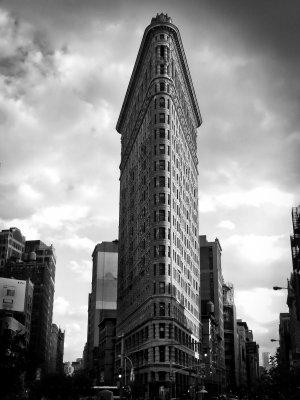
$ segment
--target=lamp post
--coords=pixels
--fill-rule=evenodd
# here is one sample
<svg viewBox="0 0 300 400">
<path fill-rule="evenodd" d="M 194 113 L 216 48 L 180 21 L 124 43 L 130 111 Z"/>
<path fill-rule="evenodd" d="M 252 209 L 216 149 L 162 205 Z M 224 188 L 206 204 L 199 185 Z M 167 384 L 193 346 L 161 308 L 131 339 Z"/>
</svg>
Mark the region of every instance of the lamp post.
<svg viewBox="0 0 300 400">
<path fill-rule="evenodd" d="M 126 387 L 127 375 L 127 368 L 126 361 L 127 359 L 130 363 L 131 370 L 130 371 L 130 381 L 133 382 L 135 378 L 134 374 L 134 370 L 133 363 L 129 356 L 123 354 L 117 356 L 124 360 L 124 384 Z M 119 373 L 119 378 L 123 377 L 122 376 L 121 373 L 123 370 L 121 367 Z"/>
<path fill-rule="evenodd" d="M 126 384 L 126 361 L 127 359 L 130 363 L 131 368 L 130 373 L 130 381 L 133 382 L 134 380 L 134 369 L 132 360 L 126 355 L 124 355 L 125 363 L 125 377 L 124 375 L 125 381 L 125 386 Z"/>
<path fill-rule="evenodd" d="M 170 362 L 170 376 L 171 390 L 170 397 L 172 400 L 172 385 L 174 380 L 174 396 L 176 399 L 176 372 L 184 370 L 192 370 L 197 368 L 199 366 L 197 365 L 191 366 L 187 366 L 175 369 L 174 371 L 172 368 L 172 362 Z"/>
</svg>

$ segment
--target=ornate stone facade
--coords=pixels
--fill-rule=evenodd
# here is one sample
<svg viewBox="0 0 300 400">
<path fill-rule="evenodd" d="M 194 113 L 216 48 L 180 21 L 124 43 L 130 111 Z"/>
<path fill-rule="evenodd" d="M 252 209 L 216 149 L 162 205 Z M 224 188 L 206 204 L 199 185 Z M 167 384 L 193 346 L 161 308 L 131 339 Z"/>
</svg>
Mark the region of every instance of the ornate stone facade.
<svg viewBox="0 0 300 400">
<path fill-rule="evenodd" d="M 119 250 L 118 281 L 118 312 L 117 335 L 123 337 L 124 352 L 133 362 L 136 382 L 146 384 L 148 397 L 156 396 L 162 387 L 166 396 L 177 397 L 170 387 L 170 378 L 175 370 L 180 370 L 175 374 L 177 395 L 184 392 L 195 372 L 195 368 L 200 362 L 199 354 L 200 332 L 199 284 L 200 278 L 198 233 L 197 130 L 202 121 L 178 29 L 167 15 L 161 14 L 153 19 L 145 31 L 117 125 L 117 130 L 121 136 Z"/>
</svg>

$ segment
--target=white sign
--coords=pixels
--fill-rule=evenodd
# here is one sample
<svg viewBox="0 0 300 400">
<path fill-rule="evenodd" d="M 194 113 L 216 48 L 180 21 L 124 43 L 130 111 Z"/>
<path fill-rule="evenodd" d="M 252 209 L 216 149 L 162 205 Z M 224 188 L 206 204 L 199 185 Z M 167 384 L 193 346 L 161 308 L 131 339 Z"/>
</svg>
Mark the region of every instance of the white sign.
<svg viewBox="0 0 300 400">
<path fill-rule="evenodd" d="M 0 310 L 24 312 L 25 299 L 26 289 L 26 280 L 20 280 L 5 278 L 0 278 Z"/>
</svg>

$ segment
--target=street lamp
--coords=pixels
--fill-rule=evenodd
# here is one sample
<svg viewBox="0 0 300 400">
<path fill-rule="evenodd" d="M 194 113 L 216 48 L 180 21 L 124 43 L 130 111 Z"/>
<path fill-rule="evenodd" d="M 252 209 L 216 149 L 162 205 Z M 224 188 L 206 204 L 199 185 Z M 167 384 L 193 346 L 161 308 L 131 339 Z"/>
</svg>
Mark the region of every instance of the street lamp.
<svg viewBox="0 0 300 400">
<path fill-rule="evenodd" d="M 132 381 L 133 383 L 134 379 L 134 369 L 132 360 L 126 355 L 124 355 L 125 361 L 126 361 L 126 358 L 130 363 L 131 367 L 130 376 L 130 381 Z M 126 383 L 126 372 L 125 374 L 125 385 Z M 125 363 L 125 373 L 126 371 L 126 362 Z"/>
<path fill-rule="evenodd" d="M 273 290 L 277 291 L 278 290 L 282 290 L 283 289 L 288 290 L 288 288 L 287 287 L 273 286 Z"/>
<path fill-rule="evenodd" d="M 280 342 L 280 340 L 278 339 L 270 339 L 271 342 Z"/>
<path fill-rule="evenodd" d="M 118 355 L 118 357 L 122 359 L 123 356 L 124 360 L 124 383 L 126 386 L 126 381 L 127 375 L 126 377 L 127 371 L 126 361 L 127 359 L 130 363 L 131 368 L 130 373 L 130 381 L 132 381 L 133 382 L 135 378 L 134 373 L 134 369 L 132 360 L 126 355 L 124 354 L 122 355 Z M 122 368 L 119 368 L 119 379 L 123 378 L 122 377 Z"/>
</svg>

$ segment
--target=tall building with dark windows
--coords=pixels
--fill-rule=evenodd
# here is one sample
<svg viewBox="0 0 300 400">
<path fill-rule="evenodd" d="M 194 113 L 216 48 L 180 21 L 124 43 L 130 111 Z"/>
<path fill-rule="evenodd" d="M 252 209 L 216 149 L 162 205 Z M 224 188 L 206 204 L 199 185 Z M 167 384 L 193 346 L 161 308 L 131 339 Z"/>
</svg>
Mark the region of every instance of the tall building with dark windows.
<svg viewBox="0 0 300 400">
<path fill-rule="evenodd" d="M 19 229 L 15 227 L 11 227 L 11 228 L 0 231 L 0 274 L 7 260 L 12 258 L 16 260 L 17 259 L 21 259 L 23 253 L 25 249 L 25 238 Z"/>
<path fill-rule="evenodd" d="M 55 284 L 56 257 L 53 245 L 49 246 L 39 240 L 25 241 L 25 250 L 22 254 L 22 259 L 13 257 L 9 258 L 1 270 L 2 277 L 14 278 L 20 280 L 30 280 L 33 284 L 33 297 L 31 314 L 30 333 L 30 340 L 29 344 L 30 358 L 33 362 L 32 369 L 39 372 L 49 372 L 50 364 L 50 354 L 51 332 Z"/>
<path fill-rule="evenodd" d="M 201 299 L 202 317 L 205 317 L 205 321 L 213 323 L 215 332 L 215 338 L 211 348 L 208 348 L 209 351 L 214 350 L 210 357 L 211 371 L 212 373 L 209 378 L 209 391 L 217 393 L 226 387 L 225 354 L 224 329 L 223 289 L 223 278 L 221 262 L 222 249 L 219 241 L 217 238 L 213 241 L 208 241 L 205 234 L 199 237 L 200 249 L 200 257 L 201 273 L 200 277 L 201 283 Z M 209 320 L 207 320 L 207 314 L 206 310 L 208 301 L 213 304 L 213 310 L 210 314 Z M 203 329 L 207 330 L 203 318 Z"/>
<path fill-rule="evenodd" d="M 234 288 L 232 283 L 227 282 L 223 282 L 223 308 L 224 330 L 224 343 L 225 359 L 226 381 L 226 386 L 228 390 L 235 392 L 238 385 L 238 345 L 237 328 L 236 313 L 236 309 L 234 301 Z"/>
<path fill-rule="evenodd" d="M 287 304 L 289 308 L 290 320 L 289 318 L 290 340 L 290 353 L 289 357 L 290 363 L 290 368 L 300 368 L 300 205 L 297 207 L 292 207 L 292 214 L 293 234 L 290 238 L 291 243 L 292 263 L 292 268 L 293 268 L 288 285 L 288 289 Z"/>
<path fill-rule="evenodd" d="M 93 262 L 92 279 L 92 290 L 89 296 L 88 318 L 87 341 L 86 356 L 87 354 L 87 367 L 90 376 L 93 380 L 94 384 L 112 384 L 114 361 L 114 355 L 113 348 L 115 343 L 111 344 L 111 334 L 107 335 L 105 334 L 112 329 L 106 327 L 116 320 L 117 296 L 117 279 L 118 257 L 118 240 L 110 242 L 102 242 L 96 245 L 92 255 Z"/>
<path fill-rule="evenodd" d="M 156 16 L 145 30 L 116 128 L 121 135 L 120 195 L 117 336 L 123 337 L 119 347 L 122 369 L 132 363 L 136 383 L 146 388 L 145 398 L 168 395 L 175 397 L 186 392 L 196 379 L 195 367 L 201 362 L 199 349 L 201 333 L 199 293 L 200 278 L 198 233 L 197 129 L 201 124 L 201 117 L 179 31 L 168 15 L 161 14 Z"/>
</svg>

